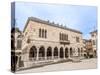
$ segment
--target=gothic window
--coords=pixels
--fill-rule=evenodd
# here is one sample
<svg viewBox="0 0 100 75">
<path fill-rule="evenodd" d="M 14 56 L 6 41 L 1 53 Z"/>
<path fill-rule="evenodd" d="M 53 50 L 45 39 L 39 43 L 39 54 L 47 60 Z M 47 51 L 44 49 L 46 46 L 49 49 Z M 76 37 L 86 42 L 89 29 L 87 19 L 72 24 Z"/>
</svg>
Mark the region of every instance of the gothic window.
<svg viewBox="0 0 100 75">
<path fill-rule="evenodd" d="M 39 29 L 39 37 L 41 37 L 41 29 Z"/>
<path fill-rule="evenodd" d="M 17 48 L 20 49 L 21 49 L 22 40 L 21 42 L 21 40 L 17 40 Z"/>
<path fill-rule="evenodd" d="M 39 37 L 43 38 L 47 38 L 47 30 L 41 29 L 39 29 Z"/>
<path fill-rule="evenodd" d="M 61 40 L 61 32 L 59 35 L 59 39 Z"/>
<path fill-rule="evenodd" d="M 44 29 L 42 29 L 42 38 L 44 38 Z"/>
<path fill-rule="evenodd" d="M 60 41 L 61 40 L 68 41 L 68 35 L 63 33 L 60 33 L 59 36 Z"/>
<path fill-rule="evenodd" d="M 47 30 L 45 30 L 45 38 L 47 38 Z"/>
<path fill-rule="evenodd" d="M 95 40 L 93 40 L 93 45 L 95 45 Z"/>
<path fill-rule="evenodd" d="M 76 37 L 76 42 L 79 42 L 79 37 Z"/>
</svg>

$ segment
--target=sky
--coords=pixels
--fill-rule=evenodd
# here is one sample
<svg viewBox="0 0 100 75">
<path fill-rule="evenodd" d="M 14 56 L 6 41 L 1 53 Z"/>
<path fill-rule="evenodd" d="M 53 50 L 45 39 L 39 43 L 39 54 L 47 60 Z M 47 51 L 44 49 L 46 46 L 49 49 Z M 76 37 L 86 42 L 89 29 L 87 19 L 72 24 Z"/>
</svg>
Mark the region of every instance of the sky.
<svg viewBox="0 0 100 75">
<path fill-rule="evenodd" d="M 63 24 L 63 26 L 67 26 L 66 27 L 81 31 L 83 34 L 83 38 L 86 39 L 90 38 L 90 32 L 94 30 L 95 29 L 97 29 L 97 7 L 93 6 L 85 6 L 75 5 L 59 4 L 50 4 L 34 3 L 29 3 L 21 2 L 17 2 L 15 5 L 15 13 L 16 27 L 18 27 L 22 32 L 24 28 L 27 21 L 28 17 L 34 17 L 42 19 L 47 21 L 48 19 L 50 22 L 54 22 L 56 24 L 61 24 L 59 25 Z"/>
</svg>

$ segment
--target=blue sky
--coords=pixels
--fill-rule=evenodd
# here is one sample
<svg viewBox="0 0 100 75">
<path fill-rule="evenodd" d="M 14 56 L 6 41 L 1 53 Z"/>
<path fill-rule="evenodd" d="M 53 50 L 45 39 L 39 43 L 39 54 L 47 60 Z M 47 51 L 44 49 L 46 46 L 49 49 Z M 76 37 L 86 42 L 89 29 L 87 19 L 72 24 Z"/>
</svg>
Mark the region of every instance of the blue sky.
<svg viewBox="0 0 100 75">
<path fill-rule="evenodd" d="M 67 5 L 63 4 L 65 5 L 59 4 L 45 4 L 35 3 L 31 3 L 17 2 L 15 6 L 15 13 L 16 25 L 19 29 L 23 31 L 23 29 L 25 25 L 28 18 L 28 17 L 32 17 L 31 16 L 39 18 L 45 20 L 49 20 L 51 22 L 55 21 L 54 22 L 56 23 L 63 24 L 64 27 L 66 24 L 66 27 L 78 30 L 82 32 L 83 33 L 83 37 L 85 38 L 89 38 L 91 36 L 89 36 L 90 34 L 89 33 L 95 29 L 97 29 L 97 7 L 93 6 L 85 6 L 73 5 L 69 5 L 65 4 Z"/>
</svg>

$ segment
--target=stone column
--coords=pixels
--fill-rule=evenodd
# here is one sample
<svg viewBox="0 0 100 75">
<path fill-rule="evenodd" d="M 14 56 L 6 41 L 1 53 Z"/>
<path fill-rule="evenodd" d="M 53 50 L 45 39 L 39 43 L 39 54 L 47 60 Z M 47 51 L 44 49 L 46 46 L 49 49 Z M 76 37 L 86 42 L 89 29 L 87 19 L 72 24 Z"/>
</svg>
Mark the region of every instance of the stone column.
<svg viewBox="0 0 100 75">
<path fill-rule="evenodd" d="M 36 60 L 39 60 L 39 48 L 37 46 L 37 53 Z"/>
<path fill-rule="evenodd" d="M 54 59 L 54 50 L 52 48 L 52 59 Z"/>
<path fill-rule="evenodd" d="M 60 59 L 60 49 L 58 49 L 58 59 Z"/>
<path fill-rule="evenodd" d="M 64 54 L 64 60 L 65 58 L 65 49 L 63 50 Z"/>
<path fill-rule="evenodd" d="M 70 55 L 70 48 L 68 48 L 68 58 L 72 57 Z"/>
<path fill-rule="evenodd" d="M 47 60 L 47 49 L 45 49 L 45 60 Z"/>
<path fill-rule="evenodd" d="M 16 69 L 18 69 L 19 65 L 19 56 L 17 56 L 18 58 L 16 64 L 17 62 L 16 66 Z"/>
</svg>

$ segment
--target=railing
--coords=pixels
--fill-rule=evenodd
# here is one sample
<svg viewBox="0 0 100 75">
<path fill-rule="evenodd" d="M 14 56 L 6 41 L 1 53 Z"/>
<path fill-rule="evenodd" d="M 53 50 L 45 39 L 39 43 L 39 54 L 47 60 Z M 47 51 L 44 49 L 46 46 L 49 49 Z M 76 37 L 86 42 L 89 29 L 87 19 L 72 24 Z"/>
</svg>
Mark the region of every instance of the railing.
<svg viewBox="0 0 100 75">
<path fill-rule="evenodd" d="M 45 57 L 38 57 L 38 60 L 45 60 Z"/>
<path fill-rule="evenodd" d="M 29 60 L 32 61 L 42 61 L 49 60 L 62 59 L 66 59 L 64 58 L 65 57 L 61 58 L 57 56 L 51 57 L 53 56 L 50 56 L 46 57 L 30 57 Z M 67 56 L 66 60 L 68 58 Z"/>
<path fill-rule="evenodd" d="M 70 44 L 70 43 L 69 39 L 68 41 L 64 40 L 60 40 L 60 44 Z"/>
<path fill-rule="evenodd" d="M 52 59 L 52 56 L 48 56 L 47 59 L 48 60 Z"/>
<path fill-rule="evenodd" d="M 32 57 L 28 59 L 31 61 L 36 61 L 36 57 L 32 58 Z"/>
</svg>

